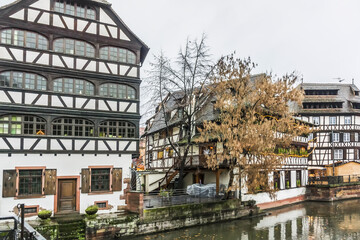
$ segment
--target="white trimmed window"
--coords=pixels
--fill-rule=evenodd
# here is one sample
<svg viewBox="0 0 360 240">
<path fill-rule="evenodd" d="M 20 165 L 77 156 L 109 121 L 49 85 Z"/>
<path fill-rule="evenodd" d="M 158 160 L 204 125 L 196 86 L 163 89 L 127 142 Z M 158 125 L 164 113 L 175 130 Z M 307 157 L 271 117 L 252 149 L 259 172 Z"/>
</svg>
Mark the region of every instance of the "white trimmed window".
<svg viewBox="0 0 360 240">
<path fill-rule="evenodd" d="M 340 140 L 340 134 L 338 133 L 333 133 L 332 138 L 332 142 L 339 142 Z"/>
<path fill-rule="evenodd" d="M 337 123 L 337 117 L 333 116 L 329 118 L 329 124 L 332 125 L 336 125 Z"/>
<path fill-rule="evenodd" d="M 345 116 L 344 119 L 344 123 L 347 124 L 351 124 L 351 116 Z"/>
<path fill-rule="evenodd" d="M 318 125 L 320 125 L 320 117 L 313 117 L 313 124 Z"/>
<path fill-rule="evenodd" d="M 335 149 L 334 152 L 334 159 L 338 159 L 337 160 L 339 159 L 343 159 L 343 150 L 341 149 Z"/>
<path fill-rule="evenodd" d="M 356 131 L 354 134 L 354 141 L 357 142 L 359 141 L 359 135 Z"/>
<path fill-rule="evenodd" d="M 343 141 L 346 142 L 350 142 L 350 133 L 344 133 L 343 137 Z"/>
</svg>

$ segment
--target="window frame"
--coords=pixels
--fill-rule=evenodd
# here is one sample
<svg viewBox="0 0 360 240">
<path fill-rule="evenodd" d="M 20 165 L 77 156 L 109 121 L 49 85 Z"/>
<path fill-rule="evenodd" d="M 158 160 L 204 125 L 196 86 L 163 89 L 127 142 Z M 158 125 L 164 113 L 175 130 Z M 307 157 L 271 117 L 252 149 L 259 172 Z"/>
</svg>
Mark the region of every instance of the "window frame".
<svg viewBox="0 0 360 240">
<path fill-rule="evenodd" d="M 0 30 L 0 43 L 9 45 L 16 46 L 33 49 L 42 50 L 49 50 L 50 42 L 49 44 L 49 39 L 43 35 L 33 31 L 24 30 L 16 28 L 6 28 Z M 27 41 L 28 35 L 27 33 L 31 33 L 36 35 L 35 40 L 35 47 L 27 46 L 28 45 Z M 15 31 L 23 32 L 22 43 L 23 44 L 15 44 Z M 11 30 L 11 37 L 10 42 L 12 43 L 4 42 L 3 41 L 3 31 L 8 31 L 6 30 Z M 43 46 L 43 40 L 46 40 L 46 48 L 41 47 L 39 46 Z M 41 36 L 44 39 L 40 39 Z M 4 38 L 7 39 L 9 38 Z"/>
<path fill-rule="evenodd" d="M 96 9 L 93 8 L 86 5 L 81 5 L 75 2 L 74 5 L 66 2 L 68 1 L 63 1 L 55 0 L 52 8 L 54 12 L 72 16 L 89 20 L 97 20 L 97 13 Z M 67 13 L 67 6 L 73 6 L 74 8 L 74 14 L 71 14 Z M 84 16 L 79 16 L 78 13 L 78 8 L 84 9 Z M 57 10 L 57 2 L 60 6 L 62 5 L 63 12 Z M 90 10 L 94 12 L 93 18 L 88 17 L 93 15 L 88 13 L 89 9 Z"/>
<path fill-rule="evenodd" d="M 330 116 L 329 119 L 329 125 L 337 125 L 337 117 L 335 116 Z M 336 121 L 333 121 L 334 120 Z"/>
<path fill-rule="evenodd" d="M 99 123 L 98 128 L 98 137 L 109 138 L 136 138 L 137 136 L 136 129 L 136 125 L 128 121 L 114 120 L 107 120 Z M 124 136 L 120 135 L 120 130 L 125 128 L 125 132 Z M 132 136 L 129 135 L 129 129 L 133 129 L 130 131 L 134 131 L 134 135 Z M 124 123 L 127 125 L 125 126 L 120 126 L 120 123 Z M 115 129 L 115 135 L 109 133 L 114 133 L 114 127 Z M 101 128 L 105 128 L 106 132 L 101 130 L 104 130 Z M 111 124 L 111 123 L 115 123 L 115 126 Z M 104 133 L 103 136 L 102 135 L 101 137 L 102 133 Z M 106 125 L 102 124 L 106 123 Z"/>
<path fill-rule="evenodd" d="M 110 192 L 112 192 L 113 187 L 112 186 L 112 174 L 114 166 L 90 166 L 88 167 L 90 174 L 89 172 L 90 178 L 90 182 L 89 193 L 98 194 Z M 94 170 L 94 169 L 98 170 L 99 169 L 109 169 L 109 190 L 95 190 L 95 192 L 92 188 L 92 170 Z"/>
<path fill-rule="evenodd" d="M 313 116 L 313 124 L 318 125 L 320 125 L 320 117 L 319 116 L 315 116 L 314 118 Z"/>
<path fill-rule="evenodd" d="M 343 155 L 344 152 L 343 149 L 334 149 L 334 154 L 333 152 L 334 156 L 334 160 L 342 160 L 344 156 Z"/>
<path fill-rule="evenodd" d="M 347 125 L 351 125 L 352 123 L 352 117 L 350 116 L 344 116 L 344 124 Z"/>
<path fill-rule="evenodd" d="M 45 166 L 42 166 L 38 167 L 17 167 L 15 168 L 16 172 L 16 190 L 17 188 L 16 194 L 16 198 L 32 198 L 41 197 L 45 195 L 44 186 L 45 188 L 45 172 L 46 168 Z M 26 194 L 20 194 L 20 171 L 41 171 L 41 194 L 30 194 L 24 195 Z"/>
<path fill-rule="evenodd" d="M 44 118 L 34 115 L 23 115 L 9 114 L 7 115 L 1 115 L 0 118 L 9 118 L 6 120 L 0 120 L 0 129 L 5 129 L 3 130 L 7 129 L 1 125 L 6 124 L 7 124 L 8 133 L 4 133 L 6 132 L 0 133 L 0 134 L 7 135 L 23 135 L 32 136 L 36 135 L 37 136 L 42 135 L 46 135 L 46 132 L 47 122 Z M 25 125 L 28 124 L 32 124 L 33 132 L 33 134 L 29 134 L 25 133 Z M 12 133 L 12 129 L 18 129 L 17 127 L 13 128 L 13 125 L 21 125 L 20 128 L 20 133 Z M 35 119 L 32 121 L 25 121 L 25 117 L 32 117 Z M 44 125 L 44 128 L 37 130 L 38 129 L 38 125 Z M 19 116 L 22 120 L 13 120 L 14 117 L 18 118 Z M 37 122 L 38 118 L 39 119 L 43 120 L 43 122 Z M 41 131 L 43 133 L 38 133 Z"/>
<path fill-rule="evenodd" d="M 51 132 L 53 136 L 72 137 L 94 137 L 95 135 L 95 123 L 92 121 L 87 119 L 81 118 L 63 117 L 61 118 L 57 118 L 52 120 L 51 125 Z M 82 135 L 76 135 L 77 127 L 81 127 L 82 129 Z M 87 130 L 88 127 L 90 131 L 89 131 L 91 134 L 91 126 L 92 128 L 92 132 L 93 133 L 88 136 L 86 136 Z M 78 120 L 84 121 L 80 124 L 75 122 Z M 64 120 L 71 120 L 71 123 L 68 123 Z M 64 133 L 71 131 L 71 135 L 68 135 L 68 133 Z M 61 120 L 61 122 L 56 122 L 54 121 L 59 121 L 57 120 Z M 86 123 L 86 121 L 92 124 L 92 125 Z M 56 127 L 60 126 L 60 128 Z"/>
<path fill-rule="evenodd" d="M 103 60 L 115 62 L 125 63 L 128 64 L 137 65 L 138 63 L 137 54 L 133 51 L 129 49 L 113 46 L 103 46 L 99 48 L 99 58 Z M 122 54 L 124 54 L 122 51 L 126 51 L 125 52 L 125 61 Z M 115 49 L 116 49 L 116 55 L 115 52 L 110 50 Z M 135 61 L 130 61 L 133 59 Z M 113 58 L 116 57 L 116 59 Z"/>
<path fill-rule="evenodd" d="M 99 86 L 99 96 L 104 97 L 114 98 L 119 99 L 134 100 L 138 100 L 137 91 L 135 88 L 126 84 L 112 83 L 104 83 Z M 120 88 L 122 87 L 125 87 L 126 95 L 125 97 L 121 97 L 121 91 L 124 90 Z M 132 94 L 130 94 L 130 91 L 134 91 L 134 96 L 132 99 Z M 115 93 L 116 93 L 116 96 L 110 96 L 112 95 L 111 92 Z M 116 91 L 114 92 L 114 88 L 116 85 Z"/>
<path fill-rule="evenodd" d="M 11 70 L 9 71 L 4 71 L 0 72 L 0 76 L 4 76 L 5 74 L 9 73 L 9 79 L 8 86 L 6 86 L 6 80 L 4 80 L 4 86 L 0 84 L 1 87 L 6 87 L 13 88 L 30 90 L 43 91 L 47 91 L 48 87 L 48 82 L 47 78 L 43 76 L 36 73 L 27 72 L 15 71 Z M 15 82 L 14 75 L 16 74 L 20 74 L 18 73 L 22 74 L 22 78 L 21 87 L 14 87 L 14 80 Z M 28 79 L 27 76 L 27 75 L 31 75 L 35 76 L 34 83 L 34 88 L 26 88 L 27 83 L 26 80 Z M 45 81 L 45 89 L 42 89 L 43 84 Z M 41 89 L 37 88 L 41 85 Z M 0 82 L 3 81 L 1 78 L 0 81 Z"/>
<path fill-rule="evenodd" d="M 345 132 L 344 134 L 343 132 L 343 142 L 351 142 L 351 134 L 349 132 Z"/>
<path fill-rule="evenodd" d="M 340 142 L 340 133 L 334 132 L 332 134 L 332 143 L 336 143 Z"/>
<path fill-rule="evenodd" d="M 86 41 L 76 39 L 68 38 L 57 38 L 53 40 L 53 44 L 52 44 L 54 52 L 64 54 L 90 58 L 96 58 L 96 48 L 93 44 Z M 82 43 L 84 48 L 83 53 L 85 54 L 77 54 L 78 50 L 78 43 Z M 69 41 L 73 41 L 73 44 L 71 44 L 72 48 L 68 48 L 67 49 L 68 43 Z M 89 51 L 88 50 L 89 45 L 91 48 L 91 55 L 88 55 Z M 73 52 L 70 52 L 66 50 L 70 49 Z M 59 47 L 62 46 L 62 48 Z"/>
<path fill-rule="evenodd" d="M 95 84 L 87 80 L 74 78 L 68 77 L 60 77 L 62 78 L 57 78 L 53 79 L 52 84 L 52 88 L 53 92 L 69 94 L 81 95 L 90 96 L 95 96 Z M 79 88 L 76 87 L 78 86 L 77 83 L 78 81 L 82 81 L 82 87 L 83 93 L 78 93 L 75 91 Z M 72 85 L 72 92 L 65 91 L 67 88 L 68 83 L 65 81 L 70 80 L 72 81 L 71 87 Z M 88 86 L 92 86 L 92 94 L 88 93 Z M 61 87 L 57 87 L 57 89 L 55 89 L 55 85 L 59 83 L 61 83 Z M 58 88 L 61 88 L 61 91 L 58 90 Z"/>
</svg>

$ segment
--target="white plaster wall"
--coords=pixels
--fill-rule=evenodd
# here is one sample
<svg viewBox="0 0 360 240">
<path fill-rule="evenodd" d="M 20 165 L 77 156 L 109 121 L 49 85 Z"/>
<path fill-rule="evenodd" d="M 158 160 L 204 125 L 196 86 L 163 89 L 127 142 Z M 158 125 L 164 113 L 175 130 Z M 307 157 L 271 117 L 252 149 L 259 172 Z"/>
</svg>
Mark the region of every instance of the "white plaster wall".
<svg viewBox="0 0 360 240">
<path fill-rule="evenodd" d="M 22 154 L 13 154 L 10 157 L 6 154 L 1 154 L 0 157 L 1 161 L 0 170 L 0 188 L 2 192 L 3 180 L 3 170 L 8 169 L 15 169 L 15 167 L 23 167 L 44 166 L 48 169 L 57 169 L 57 176 L 80 176 L 81 170 L 83 168 L 87 168 L 90 166 L 113 166 L 116 168 L 122 168 L 123 172 L 122 175 L 123 179 L 131 177 L 129 169 L 132 161 L 130 154 L 122 154 L 120 158 L 118 154 L 114 155 L 90 155 L 85 154 L 84 156 L 73 154 L 69 156 L 66 154 L 59 154 L 56 156 L 53 154 L 45 154 L 41 156 L 38 154 L 29 154 L 26 156 Z M 54 209 L 54 196 L 45 196 L 44 198 L 28 199 L 15 200 L 14 198 L 2 198 L 1 194 L 0 201 L 0 216 L 9 216 L 13 208 L 19 203 L 24 203 L 27 205 L 38 205 L 42 208 L 52 210 Z M 115 207 L 107 212 L 116 212 L 118 205 L 125 205 L 125 201 L 120 199 L 120 195 L 123 195 L 123 191 L 119 191 L 111 194 L 100 194 L 94 195 L 84 194 L 80 193 L 80 212 L 83 213 L 88 206 L 93 205 L 95 201 L 107 200 L 110 206 L 111 205 Z M 123 184 L 122 190 L 127 186 Z"/>
<path fill-rule="evenodd" d="M 275 195 L 275 199 L 271 199 L 269 194 L 267 193 L 247 194 L 242 194 L 242 199 L 243 201 L 254 200 L 256 201 L 256 204 L 268 203 L 283 200 L 300 196 L 305 195 L 306 188 L 305 187 L 301 187 L 299 188 L 295 188 L 283 190 L 278 191 Z"/>
</svg>

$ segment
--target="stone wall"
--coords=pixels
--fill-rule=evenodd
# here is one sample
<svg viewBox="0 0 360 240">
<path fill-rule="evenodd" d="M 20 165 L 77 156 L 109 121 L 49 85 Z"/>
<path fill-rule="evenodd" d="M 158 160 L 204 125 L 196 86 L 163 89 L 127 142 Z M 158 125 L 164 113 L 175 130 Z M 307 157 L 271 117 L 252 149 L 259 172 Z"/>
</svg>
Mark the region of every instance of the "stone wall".
<svg viewBox="0 0 360 240">
<path fill-rule="evenodd" d="M 114 215 L 103 216 L 90 220 L 86 220 L 86 239 L 106 239 L 131 237 L 137 235 L 148 234 L 194 226 L 241 218 L 247 216 L 258 213 L 258 208 L 243 207 L 238 200 L 229 200 L 227 201 L 212 203 L 202 203 L 182 205 L 144 210 L 143 216 L 135 215 L 120 216 Z"/>
<path fill-rule="evenodd" d="M 126 197 L 126 204 L 127 202 L 126 210 L 133 213 L 137 213 L 141 215 L 142 215 L 143 209 L 143 200 L 144 194 L 140 192 L 127 192 Z"/>
<path fill-rule="evenodd" d="M 344 186 L 338 185 L 331 185 L 329 186 L 308 186 L 306 192 L 306 199 L 312 201 L 331 201 L 347 199 L 356 198 L 360 198 L 360 185 L 348 185 Z"/>
</svg>

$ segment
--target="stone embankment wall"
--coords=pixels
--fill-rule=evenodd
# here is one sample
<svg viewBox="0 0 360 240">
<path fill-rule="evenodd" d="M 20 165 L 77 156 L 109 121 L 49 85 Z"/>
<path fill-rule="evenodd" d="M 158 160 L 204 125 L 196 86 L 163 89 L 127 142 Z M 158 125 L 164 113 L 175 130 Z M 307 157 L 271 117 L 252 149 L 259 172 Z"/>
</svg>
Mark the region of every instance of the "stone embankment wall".
<svg viewBox="0 0 360 240">
<path fill-rule="evenodd" d="M 334 185 L 322 186 L 318 186 L 314 185 L 316 186 L 308 186 L 306 192 L 306 199 L 312 201 L 332 201 L 349 199 L 354 198 L 360 198 L 360 185 Z"/>
<path fill-rule="evenodd" d="M 91 220 L 86 220 L 86 239 L 108 239 L 129 237 L 137 235 L 148 234 L 164 231 L 205 224 L 235 219 L 237 219 L 258 213 L 258 208 L 254 207 L 245 207 L 237 200 L 229 200 L 227 201 L 208 203 L 202 203 L 182 205 L 173 206 L 153 209 L 145 209 L 143 212 L 143 216 L 135 215 L 129 215 L 121 217 L 115 215 L 111 216 L 103 217 Z"/>
</svg>

